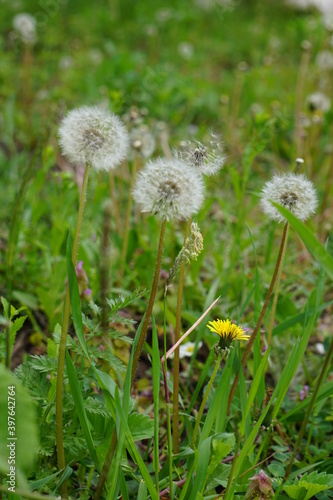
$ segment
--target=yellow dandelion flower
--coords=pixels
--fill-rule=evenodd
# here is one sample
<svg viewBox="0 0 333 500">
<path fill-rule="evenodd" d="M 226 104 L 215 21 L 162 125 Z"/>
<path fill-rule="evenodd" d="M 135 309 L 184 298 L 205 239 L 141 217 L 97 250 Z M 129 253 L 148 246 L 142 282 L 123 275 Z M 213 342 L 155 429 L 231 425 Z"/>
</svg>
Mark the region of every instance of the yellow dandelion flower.
<svg viewBox="0 0 333 500">
<path fill-rule="evenodd" d="M 236 340 L 249 340 L 250 335 L 244 333 L 244 330 L 238 325 L 231 323 L 230 319 L 224 320 L 219 319 L 215 321 L 211 321 L 206 325 L 212 332 L 216 333 L 220 336 L 220 340 L 218 344 L 219 350 L 229 349 L 231 343 Z"/>
</svg>

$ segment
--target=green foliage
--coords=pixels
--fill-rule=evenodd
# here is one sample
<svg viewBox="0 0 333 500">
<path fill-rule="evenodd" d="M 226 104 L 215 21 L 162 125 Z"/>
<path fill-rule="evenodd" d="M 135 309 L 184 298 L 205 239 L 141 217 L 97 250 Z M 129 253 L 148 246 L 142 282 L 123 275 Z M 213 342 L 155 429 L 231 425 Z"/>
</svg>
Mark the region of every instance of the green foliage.
<svg viewBox="0 0 333 500">
<path fill-rule="evenodd" d="M 4 316 L 0 316 L 0 323 L 4 328 L 4 335 L 0 335 L 0 359 L 3 364 L 6 360 L 7 355 L 10 364 L 11 355 L 17 332 L 21 329 L 27 317 L 28 316 L 19 316 L 18 318 L 14 319 L 22 311 L 26 309 L 24 306 L 16 310 L 14 306 L 11 306 L 5 298 L 1 296 L 1 300 L 3 307 Z"/>
<path fill-rule="evenodd" d="M 286 483 L 284 486 L 284 489 L 290 498 L 298 500 L 307 500 L 316 495 L 320 492 L 333 488 L 333 476 L 325 473 L 319 473 L 315 471 L 309 474 L 304 474 L 300 479 L 298 478 L 295 479 L 294 484 L 290 484 Z"/>
<path fill-rule="evenodd" d="M 14 467 L 16 480 L 18 485 L 25 486 L 25 478 L 24 473 L 33 471 L 38 443 L 38 436 L 35 411 L 33 401 L 27 390 L 8 369 L 0 364 L 0 469 L 2 474 L 7 475 L 11 471 L 10 467 Z"/>
</svg>

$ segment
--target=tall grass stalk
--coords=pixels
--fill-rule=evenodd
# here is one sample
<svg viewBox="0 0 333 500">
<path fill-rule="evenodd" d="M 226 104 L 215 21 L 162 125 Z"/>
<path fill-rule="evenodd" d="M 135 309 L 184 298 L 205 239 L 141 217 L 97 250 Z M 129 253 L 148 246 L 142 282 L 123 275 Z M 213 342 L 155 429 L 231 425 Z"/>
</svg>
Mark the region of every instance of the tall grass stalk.
<svg viewBox="0 0 333 500">
<path fill-rule="evenodd" d="M 275 268 L 269 288 L 266 296 L 265 301 L 251 337 L 248 343 L 242 359 L 242 366 L 244 367 L 246 363 L 247 359 L 261 326 L 267 310 L 268 306 L 274 287 L 277 277 L 280 266 L 283 253 L 286 242 L 287 233 L 288 229 L 288 222 L 286 222 L 284 228 L 282 236 Z M 227 413 L 230 411 L 231 404 L 234 396 L 239 378 L 239 374 L 236 373 L 230 393 L 228 402 Z"/>
<path fill-rule="evenodd" d="M 173 375 L 174 379 L 173 384 L 173 445 L 174 453 L 179 453 L 179 347 L 177 347 L 174 352 L 174 356 Z M 180 337 L 183 290 L 184 285 L 185 261 L 183 261 L 179 271 L 179 277 L 177 301 L 176 317 L 175 336 L 175 343 L 179 341 Z M 184 246 L 190 233 L 192 218 L 187 221 L 185 232 L 184 241 Z"/>
<path fill-rule="evenodd" d="M 67 286 L 63 316 L 58 359 L 57 379 L 56 390 L 56 441 L 58 466 L 59 470 L 65 469 L 65 459 L 63 439 L 63 391 L 64 371 L 66 347 L 67 336 L 69 324 L 70 310 L 70 300 L 69 283 Z M 86 165 L 80 198 L 78 216 L 73 245 L 72 256 L 73 265 L 75 266 L 78 252 L 79 242 L 85 204 L 89 173 L 89 165 Z M 61 490 L 62 498 L 68 498 L 66 480 L 61 486 Z"/>
</svg>

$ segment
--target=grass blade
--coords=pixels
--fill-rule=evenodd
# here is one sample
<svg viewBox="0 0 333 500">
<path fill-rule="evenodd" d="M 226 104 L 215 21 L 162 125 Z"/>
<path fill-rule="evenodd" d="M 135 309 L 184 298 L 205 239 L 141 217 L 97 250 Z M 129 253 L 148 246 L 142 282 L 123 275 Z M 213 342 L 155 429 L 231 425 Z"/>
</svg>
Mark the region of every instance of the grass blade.
<svg viewBox="0 0 333 500">
<path fill-rule="evenodd" d="M 70 387 L 74 402 L 77 413 L 88 448 L 91 457 L 97 470 L 100 471 L 100 466 L 96 451 L 96 448 L 93 442 L 90 430 L 90 424 L 85 410 L 84 403 L 78 379 L 76 374 L 75 369 L 70 356 L 66 349 L 66 361 L 67 373 L 69 381 Z"/>
</svg>

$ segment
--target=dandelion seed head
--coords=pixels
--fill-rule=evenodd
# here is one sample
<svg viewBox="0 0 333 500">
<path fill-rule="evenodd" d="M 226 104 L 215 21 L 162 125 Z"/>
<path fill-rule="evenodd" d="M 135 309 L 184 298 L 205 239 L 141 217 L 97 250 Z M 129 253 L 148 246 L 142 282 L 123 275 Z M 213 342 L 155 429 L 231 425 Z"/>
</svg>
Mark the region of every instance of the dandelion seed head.
<svg viewBox="0 0 333 500">
<path fill-rule="evenodd" d="M 126 157 L 129 141 L 127 131 L 119 118 L 108 111 L 97 107 L 82 106 L 69 112 L 65 118 L 63 119 L 59 128 L 59 140 L 62 152 L 70 161 L 82 164 L 88 164 L 97 170 L 103 170 L 107 171 L 115 168 Z"/>
<path fill-rule="evenodd" d="M 329 50 L 323 50 L 317 54 L 316 61 L 317 67 L 318 65 L 319 70 L 323 71 L 323 72 L 332 70 L 333 68 L 333 52 Z"/>
<path fill-rule="evenodd" d="M 27 13 L 19 13 L 14 17 L 13 22 L 13 26 L 14 28 L 20 36 L 23 42 L 28 44 L 32 44 L 37 41 L 36 28 L 36 18 L 31 15 Z"/>
<path fill-rule="evenodd" d="M 220 169 L 224 166 L 226 159 L 223 149 L 221 139 L 218 133 L 210 131 L 207 143 L 202 143 L 196 140 L 188 141 L 183 142 L 180 148 L 173 149 L 173 156 L 189 163 L 198 169 L 203 174 L 209 176 L 217 174 Z"/>
<path fill-rule="evenodd" d="M 331 107 L 331 99 L 321 92 L 316 92 L 308 96 L 306 101 L 308 107 L 311 112 L 319 111 L 320 112 L 325 113 L 329 111 Z"/>
<path fill-rule="evenodd" d="M 272 180 L 268 181 L 263 188 L 261 196 L 261 205 L 264 212 L 270 219 L 281 222 L 286 220 L 279 211 L 279 210 L 272 205 L 271 201 L 281 205 L 289 210 L 299 219 L 303 221 L 307 220 L 315 211 L 318 204 L 316 191 L 311 181 L 306 178 L 303 174 L 290 174 L 275 175 Z"/>
<path fill-rule="evenodd" d="M 168 159 L 160 158 L 148 162 L 140 172 L 137 177 L 133 192 L 134 201 L 141 207 L 142 212 L 152 213 L 163 219 L 181 219 L 186 220 L 198 211 L 203 201 L 203 190 L 204 190 L 202 177 L 198 171 L 190 165 L 178 159 Z"/>
</svg>

